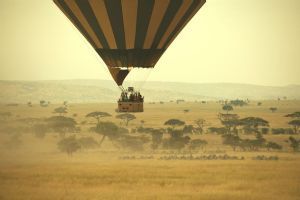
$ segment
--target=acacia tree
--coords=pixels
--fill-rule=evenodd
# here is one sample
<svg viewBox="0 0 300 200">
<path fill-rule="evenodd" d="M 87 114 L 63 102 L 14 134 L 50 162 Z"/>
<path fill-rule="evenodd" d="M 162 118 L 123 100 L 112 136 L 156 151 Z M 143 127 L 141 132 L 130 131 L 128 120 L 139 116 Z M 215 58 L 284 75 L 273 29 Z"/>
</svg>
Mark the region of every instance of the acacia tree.
<svg viewBox="0 0 300 200">
<path fill-rule="evenodd" d="M 97 125 L 101 124 L 100 123 L 100 119 L 106 117 L 110 117 L 111 115 L 109 113 L 96 111 L 97 112 L 92 112 L 86 115 L 86 117 L 90 117 L 89 118 L 91 117 L 96 119 L 97 121 Z"/>
<path fill-rule="evenodd" d="M 173 127 L 172 128 L 173 130 L 176 126 L 177 127 L 185 125 L 185 122 L 178 119 L 171 119 L 167 120 L 164 124 L 165 125 Z"/>
<path fill-rule="evenodd" d="M 269 126 L 269 122 L 261 118 L 257 117 L 248 117 L 241 119 L 240 122 L 242 126 L 243 124 L 244 128 L 246 127 L 251 129 L 249 130 L 252 130 L 257 133 L 260 133 L 258 129 L 260 128 L 258 127 L 267 127 Z"/>
<path fill-rule="evenodd" d="M 282 146 L 274 142 L 269 142 L 265 145 L 268 151 L 270 151 L 270 149 L 277 150 L 281 150 L 282 148 Z"/>
<path fill-rule="evenodd" d="M 227 134 L 229 134 L 233 133 L 237 135 L 238 134 L 238 130 L 237 127 L 241 125 L 241 123 L 237 114 L 226 114 L 220 113 L 218 116 L 219 119 L 224 126 Z"/>
<path fill-rule="evenodd" d="M 225 104 L 222 108 L 225 112 L 226 110 L 227 115 L 228 113 L 228 112 L 233 110 L 233 107 L 229 104 Z"/>
<path fill-rule="evenodd" d="M 79 142 L 77 141 L 75 136 L 71 136 L 67 138 L 63 138 L 61 141 L 60 140 L 57 144 L 60 151 L 63 152 L 67 153 L 70 156 L 72 156 L 74 152 L 78 151 L 81 147 Z"/>
<path fill-rule="evenodd" d="M 172 130 L 170 133 L 170 138 L 164 140 L 164 142 L 163 146 L 166 148 L 170 148 L 179 150 L 183 148 L 189 143 L 191 138 L 188 136 L 183 136 L 182 130 Z"/>
<path fill-rule="evenodd" d="M 113 141 L 117 139 L 122 135 L 128 133 L 128 130 L 124 128 L 119 127 L 115 124 L 112 122 L 100 122 L 98 126 L 96 127 L 95 132 L 102 135 L 102 138 L 100 142 L 99 143 L 100 148 L 101 146 L 101 145 L 107 136 L 111 141 Z"/>
<path fill-rule="evenodd" d="M 292 126 L 295 134 L 297 134 L 300 127 L 300 112 L 296 112 L 289 114 L 284 117 L 289 117 L 293 119 L 292 121 L 288 122 L 288 124 Z"/>
<path fill-rule="evenodd" d="M 197 119 L 193 122 L 197 125 L 197 130 L 201 135 L 203 133 L 204 129 L 204 128 L 206 125 L 206 120 L 205 120 L 201 118 Z"/>
<path fill-rule="evenodd" d="M 248 103 L 246 101 L 237 99 L 236 100 L 232 100 L 230 101 L 230 105 L 237 106 L 242 106 L 240 107 L 247 105 Z"/>
<path fill-rule="evenodd" d="M 226 134 L 224 135 L 222 135 L 223 143 L 224 145 L 228 145 L 231 146 L 234 151 L 236 151 L 236 149 L 240 144 L 241 140 L 239 136 L 238 135 Z"/>
<path fill-rule="evenodd" d="M 168 133 L 170 134 L 170 138 L 165 140 L 164 143 L 164 147 L 168 148 L 172 148 L 177 149 L 179 150 L 183 148 L 189 143 L 190 139 L 190 137 L 188 136 L 183 137 L 183 129 L 175 129 L 175 127 L 180 127 L 186 124 L 185 123 L 185 122 L 178 119 L 168 119 L 164 124 L 164 125 L 173 127 L 168 129 Z"/>
<path fill-rule="evenodd" d="M 293 137 L 289 137 L 289 140 L 291 144 L 290 145 L 296 153 L 296 151 L 299 151 L 300 147 L 300 140 L 297 140 Z"/>
<path fill-rule="evenodd" d="M 300 127 L 300 120 L 298 119 L 294 119 L 296 120 L 293 120 L 287 123 L 292 126 L 295 134 L 297 134 Z"/>
<path fill-rule="evenodd" d="M 47 119 L 46 120 L 48 127 L 54 131 L 59 133 L 61 137 L 65 137 L 65 134 L 68 133 L 75 132 L 76 130 L 76 121 L 72 118 L 61 116 L 54 116 Z"/>
<path fill-rule="evenodd" d="M 286 117 L 295 118 L 300 119 L 300 112 L 299 111 L 297 112 L 292 113 L 290 114 L 284 116 Z"/>
<path fill-rule="evenodd" d="M 125 114 L 120 114 L 116 116 L 117 119 L 121 119 L 124 123 L 127 127 L 129 123 L 129 122 L 135 119 L 136 119 L 135 115 L 128 113 L 123 113 Z"/>
</svg>

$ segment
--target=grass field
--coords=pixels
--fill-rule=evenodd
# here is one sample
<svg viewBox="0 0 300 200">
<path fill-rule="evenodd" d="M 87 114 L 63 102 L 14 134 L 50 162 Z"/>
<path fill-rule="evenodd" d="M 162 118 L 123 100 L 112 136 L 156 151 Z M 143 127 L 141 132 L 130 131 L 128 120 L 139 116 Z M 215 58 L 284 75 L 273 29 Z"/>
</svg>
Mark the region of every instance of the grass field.
<svg viewBox="0 0 300 200">
<path fill-rule="evenodd" d="M 283 151 L 274 151 L 268 152 L 264 150 L 247 152 L 241 151 L 234 152 L 231 148 L 223 145 L 220 135 L 208 134 L 193 137 L 204 139 L 208 141 L 208 145 L 205 150 L 196 152 L 195 155 L 222 154 L 235 155 L 239 157 L 243 156 L 244 160 L 160 160 L 159 158 L 166 153 L 162 150 L 155 152 L 147 148 L 142 152 L 133 152 L 126 150 L 118 150 L 114 148 L 109 140 L 105 140 L 101 148 L 86 150 L 81 150 L 72 156 L 59 152 L 57 145 L 59 138 L 56 134 L 49 134 L 43 139 L 34 138 L 33 134 L 23 133 L 21 147 L 14 149 L 7 149 L 4 144 L 12 136 L 3 132 L 0 137 L 0 199 L 66 199 L 158 199 L 172 199 L 233 200 L 237 199 L 250 200 L 266 199 L 279 200 L 293 200 L 300 199 L 300 154 L 292 152 L 287 141 L 289 135 L 275 135 L 269 134 L 264 137 L 268 140 L 277 142 L 284 146 Z M 221 126 L 216 114 L 222 111 L 220 104 L 213 102 L 205 104 L 188 102 L 179 104 L 173 103 L 157 104 L 145 104 L 145 112 L 136 114 L 137 119 L 129 123 L 129 129 L 134 128 L 140 125 L 140 120 L 144 120 L 147 127 L 163 127 L 163 123 L 170 118 L 178 118 L 191 125 L 196 118 L 204 118 L 210 126 Z M 257 106 L 257 102 L 251 102 L 249 106 L 235 108 L 233 112 L 238 114 L 242 117 L 252 116 L 261 117 L 269 121 L 272 128 L 288 127 L 288 119 L 284 115 L 300 110 L 300 101 L 262 101 L 262 106 Z M 85 118 L 86 114 L 93 111 L 102 111 L 110 113 L 114 116 L 103 119 L 105 121 L 112 121 L 119 124 L 119 120 L 115 119 L 115 104 L 70 104 L 68 116 L 72 117 L 76 113 L 75 118 L 79 125 L 84 121 L 88 122 L 81 126 L 82 131 L 77 136 L 93 135 L 99 141 L 101 137 L 87 131 L 90 126 L 94 125 L 94 120 Z M 0 111 L 14 113 L 10 120 L 1 122 L 1 126 L 14 125 L 16 119 L 31 117 L 40 118 L 52 116 L 53 109 L 60 105 L 51 105 L 45 108 L 35 105 L 31 107 L 20 105 L 16 107 L 10 107 L 0 104 Z M 277 156 L 280 160 L 252 160 L 256 155 Z M 119 158 L 127 155 L 139 157 L 145 155 L 152 155 L 153 159 L 134 159 L 124 160 Z M 278 110 L 273 114 L 268 108 L 277 106 Z M 190 109 L 189 113 L 184 113 L 183 109 Z"/>
</svg>

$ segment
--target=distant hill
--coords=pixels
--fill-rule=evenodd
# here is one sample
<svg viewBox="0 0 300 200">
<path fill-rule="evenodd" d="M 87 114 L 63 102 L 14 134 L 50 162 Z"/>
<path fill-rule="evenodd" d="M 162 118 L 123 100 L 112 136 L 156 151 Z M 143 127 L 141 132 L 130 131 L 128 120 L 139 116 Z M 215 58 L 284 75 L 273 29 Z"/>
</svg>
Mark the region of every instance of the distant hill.
<svg viewBox="0 0 300 200">
<path fill-rule="evenodd" d="M 65 100 L 72 103 L 80 103 L 115 102 L 118 98 L 120 94 L 120 91 L 113 81 L 103 80 L 55 80 L 51 81 L 0 81 L 0 103 L 25 103 L 29 101 L 35 102 L 39 102 L 39 100 L 45 100 L 54 103 L 60 103 Z M 264 86 L 245 84 L 223 83 L 209 83 L 205 84 L 199 83 L 187 83 L 165 82 L 150 82 L 145 83 L 142 89 L 142 93 L 145 97 L 146 101 L 167 101 L 179 99 L 183 99 L 187 101 L 204 100 L 235 99 L 255 99 L 259 100 L 266 99 L 275 99 L 286 96 L 289 99 L 300 99 L 300 85 L 291 85 L 282 87 Z M 136 85 L 141 85 L 141 83 L 136 83 Z"/>
</svg>

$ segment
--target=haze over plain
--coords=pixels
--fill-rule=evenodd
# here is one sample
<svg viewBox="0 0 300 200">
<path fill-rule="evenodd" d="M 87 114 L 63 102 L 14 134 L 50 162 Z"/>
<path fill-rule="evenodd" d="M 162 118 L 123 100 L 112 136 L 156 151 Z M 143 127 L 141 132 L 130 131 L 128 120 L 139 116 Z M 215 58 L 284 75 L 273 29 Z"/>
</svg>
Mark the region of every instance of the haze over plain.
<svg viewBox="0 0 300 200">
<path fill-rule="evenodd" d="M 251 1 L 229 0 L 209 0 L 181 33 L 163 56 L 149 78 L 150 81 L 194 82 L 201 83 L 225 82 L 280 86 L 292 84 L 300 84 L 299 76 L 300 72 L 300 59 L 298 55 L 300 48 L 300 11 L 300 2 L 296 0 L 287 0 L 283 2 L 278 0 L 255 0 Z M 47 1 L 31 0 L 26 1 L 12 0 L 2 0 L 0 4 L 0 22 L 1 26 L 0 41 L 2 45 L 0 49 L 0 80 L 42 80 L 85 79 L 100 79 L 111 80 L 109 72 L 101 59 L 76 29 L 57 8 L 51 0 Z"/>
</svg>

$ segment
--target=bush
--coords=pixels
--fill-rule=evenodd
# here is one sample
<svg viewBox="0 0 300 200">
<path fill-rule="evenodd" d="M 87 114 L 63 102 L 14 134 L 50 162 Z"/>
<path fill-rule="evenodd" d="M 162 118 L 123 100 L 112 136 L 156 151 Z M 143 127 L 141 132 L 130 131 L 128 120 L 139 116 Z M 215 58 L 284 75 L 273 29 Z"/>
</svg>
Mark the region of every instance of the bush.
<svg viewBox="0 0 300 200">
<path fill-rule="evenodd" d="M 96 133 L 106 136 L 110 139 L 112 140 L 116 139 L 120 137 L 124 134 L 125 134 L 129 133 L 128 129 L 121 127 L 117 126 L 115 123 L 111 122 L 99 122 L 99 125 L 98 123 L 95 129 L 94 129 Z"/>
<path fill-rule="evenodd" d="M 269 152 L 270 149 L 277 150 L 281 150 L 282 148 L 282 146 L 274 142 L 269 142 L 266 144 L 266 148 L 267 148 Z"/>
<path fill-rule="evenodd" d="M 152 131 L 152 146 L 151 144 L 152 149 L 157 149 L 162 142 L 163 138 L 163 131 L 159 130 L 160 129 L 156 129 Z"/>
<path fill-rule="evenodd" d="M 261 128 L 261 133 L 264 134 L 268 134 L 269 132 L 269 128 Z"/>
<path fill-rule="evenodd" d="M 151 131 L 155 130 L 152 128 L 148 128 L 140 126 L 140 127 L 137 128 L 137 132 L 140 133 L 145 133 L 149 134 L 153 132 Z"/>
<path fill-rule="evenodd" d="M 189 148 L 190 146 L 190 149 L 194 150 L 198 149 L 202 149 L 202 151 L 204 147 L 208 144 L 206 140 L 196 139 L 192 140 L 191 140 L 190 144 Z"/>
<path fill-rule="evenodd" d="M 172 137 L 168 139 L 164 139 L 163 142 L 163 147 L 169 149 L 175 149 L 180 150 L 184 148 L 189 142 L 190 141 L 190 137 L 188 136 L 184 136 L 186 137 Z"/>
<path fill-rule="evenodd" d="M 235 151 L 238 146 L 240 146 L 241 142 L 241 138 L 240 140 L 239 136 L 230 134 L 225 134 L 227 135 L 222 135 L 223 143 L 224 145 L 228 145 L 232 147 L 234 151 Z"/>
<path fill-rule="evenodd" d="M 293 137 L 289 137 L 290 145 L 290 146 L 293 150 L 293 151 L 297 152 L 295 151 L 299 151 L 300 147 L 300 140 L 298 140 Z"/>
<path fill-rule="evenodd" d="M 294 134 L 294 130 L 291 128 L 274 128 L 271 130 L 272 134 L 278 135 L 276 134 Z"/>
<path fill-rule="evenodd" d="M 237 99 L 235 100 L 231 100 L 230 103 L 231 105 L 236 106 L 241 106 L 241 107 L 249 104 L 246 104 L 248 103 L 242 100 Z"/>
<path fill-rule="evenodd" d="M 186 134 L 190 134 L 194 132 L 194 128 L 193 125 L 185 125 L 183 129 L 183 133 Z"/>
<path fill-rule="evenodd" d="M 61 116 L 54 116 L 47 119 L 46 120 L 47 123 L 49 128 L 53 130 L 53 131 L 58 133 L 62 136 L 64 137 L 65 133 L 72 133 L 76 132 L 76 121 L 72 118 Z"/>
<path fill-rule="evenodd" d="M 224 127 L 219 127 L 221 128 L 217 127 L 209 127 L 208 130 L 210 133 L 223 134 L 225 134 L 227 131 L 228 130 Z"/>
</svg>

